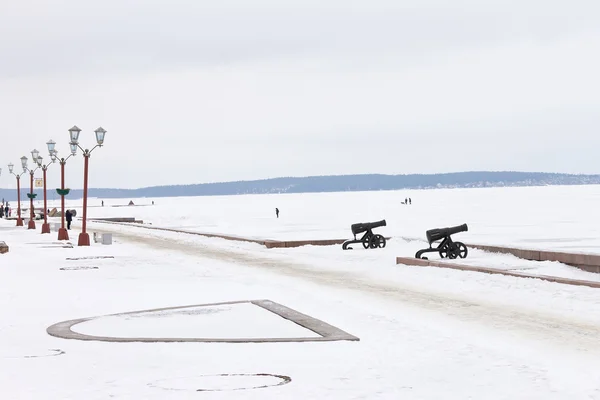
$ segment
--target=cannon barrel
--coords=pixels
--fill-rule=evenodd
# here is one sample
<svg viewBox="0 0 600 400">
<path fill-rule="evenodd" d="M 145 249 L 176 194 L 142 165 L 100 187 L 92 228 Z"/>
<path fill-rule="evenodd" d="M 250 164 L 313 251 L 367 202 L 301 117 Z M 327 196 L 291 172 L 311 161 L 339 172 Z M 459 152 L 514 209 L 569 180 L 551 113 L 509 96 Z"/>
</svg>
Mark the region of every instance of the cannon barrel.
<svg viewBox="0 0 600 400">
<path fill-rule="evenodd" d="M 360 223 L 352 224 L 351 227 L 352 233 L 355 235 L 368 231 L 369 229 L 373 229 L 379 227 L 386 226 L 386 222 L 385 220 L 381 220 L 381 221 L 366 223 Z"/>
<path fill-rule="evenodd" d="M 462 225 L 437 229 L 434 229 L 426 231 L 427 240 L 431 245 L 431 243 L 444 238 L 453 234 L 468 231 L 468 227 L 467 224 L 462 224 Z"/>
</svg>

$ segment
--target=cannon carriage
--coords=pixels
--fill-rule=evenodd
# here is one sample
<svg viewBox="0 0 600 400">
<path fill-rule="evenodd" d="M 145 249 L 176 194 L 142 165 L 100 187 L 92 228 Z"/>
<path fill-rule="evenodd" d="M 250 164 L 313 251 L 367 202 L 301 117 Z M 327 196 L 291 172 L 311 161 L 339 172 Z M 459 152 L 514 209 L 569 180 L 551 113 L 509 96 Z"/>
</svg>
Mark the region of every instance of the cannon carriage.
<svg viewBox="0 0 600 400">
<path fill-rule="evenodd" d="M 386 220 L 381 220 L 381 221 L 366 223 L 357 223 L 351 225 L 351 230 L 354 236 L 354 239 L 346 240 L 342 245 L 343 250 L 352 249 L 349 245 L 357 243 L 361 243 L 365 249 L 385 248 L 386 244 L 386 240 L 385 237 L 379 234 L 374 234 L 372 230 L 376 228 L 386 226 Z M 356 236 L 362 233 L 365 233 L 359 240 Z"/>
<path fill-rule="evenodd" d="M 458 226 L 428 230 L 426 233 L 427 240 L 429 244 L 429 248 L 423 249 L 418 251 L 415 256 L 417 258 L 426 259 L 428 258 L 422 256 L 424 253 L 433 252 L 439 253 L 440 257 L 452 259 L 461 258 L 467 258 L 468 250 L 465 244 L 461 242 L 454 242 L 450 236 L 454 234 L 468 231 L 468 227 L 466 223 Z M 432 243 L 440 241 L 439 245 L 436 247 L 432 247 Z"/>
</svg>

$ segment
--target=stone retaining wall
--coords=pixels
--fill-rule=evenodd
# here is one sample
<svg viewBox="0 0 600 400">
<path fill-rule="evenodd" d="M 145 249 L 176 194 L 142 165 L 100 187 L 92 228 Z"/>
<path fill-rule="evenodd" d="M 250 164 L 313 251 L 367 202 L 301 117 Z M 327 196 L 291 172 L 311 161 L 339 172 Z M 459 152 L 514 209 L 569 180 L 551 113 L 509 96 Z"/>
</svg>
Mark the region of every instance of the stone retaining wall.
<svg viewBox="0 0 600 400">
<path fill-rule="evenodd" d="M 91 221 L 104 221 L 115 222 L 134 223 L 143 223 L 143 220 L 137 220 L 133 217 L 111 217 L 109 218 L 93 218 L 88 220 Z"/>
<path fill-rule="evenodd" d="M 341 244 L 348 239 L 311 240 L 305 240 L 283 241 L 264 239 L 255 239 L 231 235 L 190 231 L 170 228 L 163 228 L 144 225 L 140 225 L 141 228 L 189 234 L 207 237 L 214 237 L 228 240 L 250 242 L 263 245 L 268 248 L 287 248 L 298 247 L 308 245 L 325 246 Z M 123 225 L 130 225 L 129 221 L 118 221 L 119 218 L 105 218 L 103 219 L 90 219 L 90 221 L 103 223 Z"/>
<path fill-rule="evenodd" d="M 319 246 L 341 245 L 347 239 L 331 239 L 329 240 L 305 240 L 283 241 L 275 241 L 273 240 L 265 241 L 264 244 L 267 248 L 288 248 L 299 247 L 308 245 Z"/>
<path fill-rule="evenodd" d="M 465 244 L 469 247 L 491 252 L 507 254 L 511 254 L 517 257 L 529 260 L 538 261 L 557 261 L 591 272 L 600 273 L 600 255 L 577 253 L 557 252 L 541 250 L 522 249 L 509 247 L 474 244 Z"/>
<path fill-rule="evenodd" d="M 499 274 L 509 276 L 524 278 L 534 278 L 557 283 L 581 286 L 586 286 L 594 288 L 600 288 L 600 282 L 580 280 L 544 275 L 534 275 L 525 273 L 478 266 L 466 265 L 452 263 L 405 257 L 396 257 L 396 264 L 400 264 L 413 266 L 446 268 L 456 270 L 480 272 L 492 274 Z"/>
</svg>

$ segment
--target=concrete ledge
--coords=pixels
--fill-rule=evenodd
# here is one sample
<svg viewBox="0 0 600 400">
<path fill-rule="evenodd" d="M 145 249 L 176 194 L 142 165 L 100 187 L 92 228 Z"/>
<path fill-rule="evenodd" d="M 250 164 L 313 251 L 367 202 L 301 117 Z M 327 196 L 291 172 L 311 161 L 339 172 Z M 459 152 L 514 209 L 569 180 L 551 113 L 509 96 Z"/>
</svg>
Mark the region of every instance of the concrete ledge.
<svg viewBox="0 0 600 400">
<path fill-rule="evenodd" d="M 135 222 L 135 218 L 133 217 L 110 217 L 106 218 L 93 218 L 89 220 L 96 221 L 104 221 L 123 222 Z"/>
<path fill-rule="evenodd" d="M 60 322 L 47 328 L 47 333 L 52 336 L 67 339 L 72 339 L 88 341 L 123 342 L 147 342 L 151 343 L 162 342 L 208 342 L 231 343 L 255 343 L 278 342 L 310 342 L 347 340 L 348 341 L 360 341 L 358 337 L 352 335 L 322 321 L 298 312 L 287 307 L 269 300 L 247 300 L 183 306 L 162 308 L 114 314 L 96 317 L 84 318 Z M 241 303 L 251 303 L 278 315 L 320 335 L 320 337 L 272 338 L 226 338 L 149 338 L 145 337 L 139 338 L 132 338 L 97 336 L 83 334 L 71 331 L 72 327 L 80 323 L 107 316 L 117 316 L 191 308 L 206 306 L 214 306 Z"/>
<path fill-rule="evenodd" d="M 4 241 L 0 241 L 0 254 L 3 254 L 8 252 L 9 250 L 9 248 Z"/>
<path fill-rule="evenodd" d="M 591 272 L 600 273 L 600 255 L 577 253 L 557 252 L 542 250 L 534 250 L 509 247 L 474 244 L 465 244 L 469 247 L 495 253 L 510 254 L 520 258 L 536 261 L 556 261 L 582 269 Z"/>
<path fill-rule="evenodd" d="M 147 225 L 132 225 L 144 229 L 164 231 L 177 233 L 181 233 L 201 236 L 208 237 L 214 237 L 229 240 L 250 242 L 257 243 L 263 245 L 267 242 L 272 242 L 268 240 L 262 240 L 246 238 L 237 236 L 208 233 L 197 232 L 177 229 L 156 227 Z M 118 225 L 133 226 L 129 223 L 118 222 L 106 220 L 91 220 L 89 221 L 100 223 L 110 224 L 114 225 Z"/>
<path fill-rule="evenodd" d="M 437 261 L 431 261 L 422 259 L 403 257 L 396 257 L 396 264 L 401 264 L 413 266 L 432 267 L 446 268 L 450 269 L 466 271 L 480 272 L 492 274 L 498 274 L 515 277 L 540 279 L 546 281 L 564 284 L 580 286 L 586 286 L 594 288 L 600 288 L 600 282 L 580 280 L 565 278 L 543 275 L 535 275 L 486 267 L 457 264 Z"/>
<path fill-rule="evenodd" d="M 327 239 L 323 240 L 307 240 L 285 241 L 279 241 L 269 240 L 264 243 L 267 248 L 291 248 L 304 246 L 308 245 L 319 246 L 326 246 L 342 244 L 346 239 Z"/>
<path fill-rule="evenodd" d="M 91 221 L 106 221 L 115 222 L 134 223 L 143 223 L 143 220 L 137 220 L 133 217 L 111 217 L 109 218 L 98 218 L 88 219 Z"/>
<path fill-rule="evenodd" d="M 255 300 L 250 302 L 276 314 L 301 326 L 316 333 L 329 340 L 344 340 L 357 341 L 360 339 L 340 329 L 315 318 L 306 315 L 282 305 L 269 300 Z"/>
</svg>

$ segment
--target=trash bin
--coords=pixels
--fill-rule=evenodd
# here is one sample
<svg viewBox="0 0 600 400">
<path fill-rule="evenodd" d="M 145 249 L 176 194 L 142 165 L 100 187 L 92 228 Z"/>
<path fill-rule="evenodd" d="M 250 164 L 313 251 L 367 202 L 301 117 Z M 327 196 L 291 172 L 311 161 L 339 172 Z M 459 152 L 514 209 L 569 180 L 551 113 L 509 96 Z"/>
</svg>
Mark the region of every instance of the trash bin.
<svg viewBox="0 0 600 400">
<path fill-rule="evenodd" d="M 102 244 L 104 245 L 108 245 L 112 244 L 112 233 L 105 233 L 103 234 L 102 235 Z"/>
</svg>

